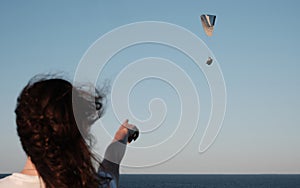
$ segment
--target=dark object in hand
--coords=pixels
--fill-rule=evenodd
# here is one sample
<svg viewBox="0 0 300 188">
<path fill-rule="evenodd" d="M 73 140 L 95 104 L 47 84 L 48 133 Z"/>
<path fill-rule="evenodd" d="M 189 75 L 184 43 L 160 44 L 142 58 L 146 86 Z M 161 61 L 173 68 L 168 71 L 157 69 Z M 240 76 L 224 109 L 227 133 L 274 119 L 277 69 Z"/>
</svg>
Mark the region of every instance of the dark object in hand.
<svg viewBox="0 0 300 188">
<path fill-rule="evenodd" d="M 139 131 L 137 130 L 138 131 L 134 131 L 133 134 L 129 135 L 128 139 L 128 143 L 131 143 L 133 139 L 134 141 L 138 138 L 139 134 Z"/>
</svg>

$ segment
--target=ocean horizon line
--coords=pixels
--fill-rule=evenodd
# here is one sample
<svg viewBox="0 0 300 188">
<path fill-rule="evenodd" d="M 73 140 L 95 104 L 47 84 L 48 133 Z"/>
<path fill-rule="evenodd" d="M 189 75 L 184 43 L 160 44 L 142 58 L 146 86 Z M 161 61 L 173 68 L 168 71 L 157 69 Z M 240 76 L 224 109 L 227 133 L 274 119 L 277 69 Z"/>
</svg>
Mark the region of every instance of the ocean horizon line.
<svg viewBox="0 0 300 188">
<path fill-rule="evenodd" d="M 120 175 L 300 175 L 300 173 L 138 173 L 120 173 Z M 17 173 L 18 172 L 4 173 L 1 172 L 0 175 L 9 175 L 13 173 Z"/>
<path fill-rule="evenodd" d="M 139 187 L 148 188 L 162 187 L 167 188 L 178 188 L 176 187 L 185 188 L 195 187 L 218 188 L 238 188 L 242 187 L 247 188 L 270 188 L 268 187 L 276 188 L 280 188 L 285 187 L 289 188 L 300 187 L 300 174 L 256 174 L 217 174 L 178 174 L 180 173 L 174 174 L 156 174 L 153 173 L 149 174 L 125 174 L 120 174 L 120 188 L 141 188 Z M 10 174 L 0 174 L 0 178 L 3 178 Z"/>
</svg>

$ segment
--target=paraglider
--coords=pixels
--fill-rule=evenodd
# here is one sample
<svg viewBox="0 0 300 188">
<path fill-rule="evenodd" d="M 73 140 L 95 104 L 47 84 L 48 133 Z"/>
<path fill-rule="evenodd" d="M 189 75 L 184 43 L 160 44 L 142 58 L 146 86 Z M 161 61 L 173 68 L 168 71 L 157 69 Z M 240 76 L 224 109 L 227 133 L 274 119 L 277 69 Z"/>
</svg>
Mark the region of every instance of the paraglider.
<svg viewBox="0 0 300 188">
<path fill-rule="evenodd" d="M 212 36 L 213 34 L 214 27 L 215 23 L 216 17 L 215 15 L 204 14 L 200 16 L 203 28 L 207 36 Z"/>
<path fill-rule="evenodd" d="M 208 57 L 208 60 L 206 62 L 207 65 L 211 65 L 213 61 L 214 60 L 210 57 Z"/>
</svg>

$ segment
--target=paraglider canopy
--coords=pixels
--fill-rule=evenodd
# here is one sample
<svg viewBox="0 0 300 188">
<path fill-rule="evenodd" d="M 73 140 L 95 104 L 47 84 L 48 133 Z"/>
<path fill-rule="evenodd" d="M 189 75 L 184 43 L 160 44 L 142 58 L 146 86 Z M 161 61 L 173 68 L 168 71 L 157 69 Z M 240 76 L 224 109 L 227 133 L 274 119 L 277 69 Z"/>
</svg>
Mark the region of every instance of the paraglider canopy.
<svg viewBox="0 0 300 188">
<path fill-rule="evenodd" d="M 216 17 L 215 15 L 204 14 L 200 16 L 203 28 L 207 36 L 212 36 L 214 28 Z"/>
</svg>

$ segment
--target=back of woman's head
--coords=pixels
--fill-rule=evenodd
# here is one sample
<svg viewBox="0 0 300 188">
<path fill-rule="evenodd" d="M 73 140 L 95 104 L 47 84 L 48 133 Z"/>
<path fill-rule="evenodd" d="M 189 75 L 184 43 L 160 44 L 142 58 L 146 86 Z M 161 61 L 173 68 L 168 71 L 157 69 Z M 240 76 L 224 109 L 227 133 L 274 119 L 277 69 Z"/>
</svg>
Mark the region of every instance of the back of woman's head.
<svg viewBox="0 0 300 188">
<path fill-rule="evenodd" d="M 47 187 L 97 187 L 97 179 L 93 163 L 94 157 L 85 141 L 89 138 L 89 127 L 100 117 L 102 110 L 102 97 L 97 91 L 92 92 L 74 87 L 71 83 L 65 80 L 57 78 L 51 78 L 35 81 L 31 81 L 22 91 L 17 100 L 16 114 L 17 130 L 24 150 L 36 167 L 37 171 L 44 181 Z"/>
</svg>

